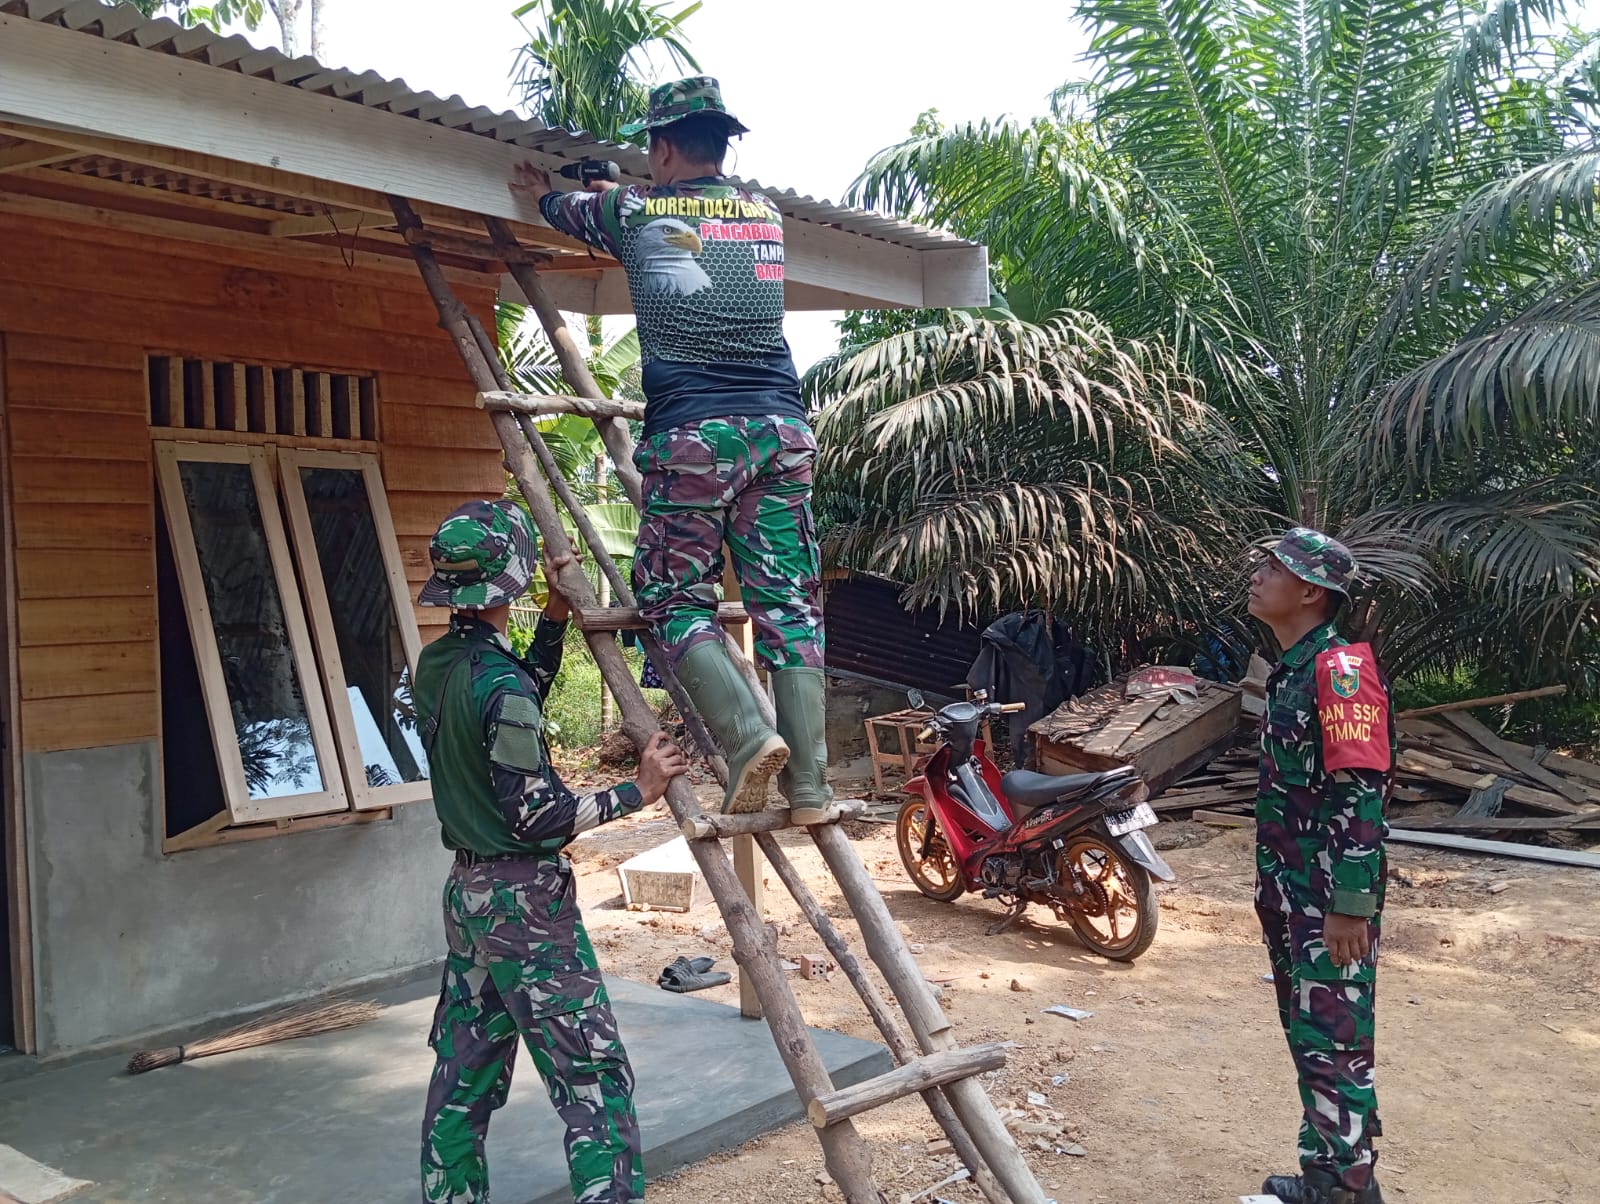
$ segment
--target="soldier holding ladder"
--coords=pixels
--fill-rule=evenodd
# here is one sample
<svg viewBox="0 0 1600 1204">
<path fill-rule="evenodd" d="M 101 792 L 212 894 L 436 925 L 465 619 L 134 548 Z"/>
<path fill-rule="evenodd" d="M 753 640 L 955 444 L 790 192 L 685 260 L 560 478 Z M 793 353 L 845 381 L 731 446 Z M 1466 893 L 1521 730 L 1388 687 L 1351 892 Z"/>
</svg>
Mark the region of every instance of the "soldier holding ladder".
<svg viewBox="0 0 1600 1204">
<path fill-rule="evenodd" d="M 506 1100 L 520 1036 L 568 1130 L 565 1143 L 573 1197 L 582 1204 L 632 1204 L 645 1198 L 640 1141 L 633 1103 L 633 1076 L 578 906 L 571 866 L 562 851 L 574 836 L 661 799 L 670 780 L 688 769 L 684 755 L 659 731 L 642 752 L 638 779 L 582 797 L 568 790 L 549 763 L 542 734 L 541 706 L 559 668 L 569 608 L 553 586 L 526 661 L 515 655 L 504 635 L 510 604 L 529 588 L 538 551 L 537 533 L 519 505 L 502 500 L 469 502 L 444 519 L 429 546 L 433 570 L 418 602 L 452 608 L 450 630 L 421 654 L 413 689 L 444 843 L 456 853 L 443 897 L 448 954 L 430 1040 L 438 1058 L 429 1089 L 422 1133 L 422 1197 L 426 1204 L 482 1204 L 490 1198 L 484 1146 L 490 1117 Z M 568 560 L 551 561 L 547 581 Z"/>
</svg>

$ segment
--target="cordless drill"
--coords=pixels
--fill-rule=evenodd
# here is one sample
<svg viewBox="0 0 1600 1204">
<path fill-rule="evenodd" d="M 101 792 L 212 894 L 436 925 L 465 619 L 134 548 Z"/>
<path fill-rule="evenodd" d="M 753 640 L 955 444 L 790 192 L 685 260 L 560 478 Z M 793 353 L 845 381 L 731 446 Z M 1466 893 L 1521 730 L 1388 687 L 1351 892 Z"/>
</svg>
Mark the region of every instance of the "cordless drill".
<svg viewBox="0 0 1600 1204">
<path fill-rule="evenodd" d="M 585 158 L 578 162 L 565 164 L 558 171 L 562 177 L 578 181 L 585 186 L 597 181 L 618 182 L 620 175 L 618 165 L 611 161 Z"/>
</svg>

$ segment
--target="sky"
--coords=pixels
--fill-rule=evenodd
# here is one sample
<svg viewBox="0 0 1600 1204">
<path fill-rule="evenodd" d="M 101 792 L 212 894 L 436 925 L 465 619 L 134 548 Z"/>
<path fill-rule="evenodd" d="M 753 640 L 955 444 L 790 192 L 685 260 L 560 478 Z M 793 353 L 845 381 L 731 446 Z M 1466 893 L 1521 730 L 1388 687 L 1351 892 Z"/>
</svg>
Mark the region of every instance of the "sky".
<svg viewBox="0 0 1600 1204">
<path fill-rule="evenodd" d="M 904 138 L 922 110 L 936 107 L 945 120 L 964 121 L 1009 114 L 1026 118 L 1047 111 L 1050 92 L 1089 69 L 1080 61 L 1087 41 L 1062 0 L 929 0 L 908 4 L 890 0 L 807 0 L 806 4 L 776 5 L 748 0 L 707 0 L 686 23 L 689 47 L 705 72 L 719 78 L 727 106 L 753 131 L 732 146 L 730 173 L 836 202 L 873 153 Z M 525 39 L 508 0 L 327 0 L 323 57 L 328 64 L 403 78 L 411 87 L 492 107 L 521 111 L 509 79 L 518 47 Z M 837 314 L 791 314 L 787 332 L 800 370 L 835 349 Z M 272 40 L 277 32 L 269 17 L 255 40 Z M 679 75 L 663 62 L 664 79 Z"/>
</svg>

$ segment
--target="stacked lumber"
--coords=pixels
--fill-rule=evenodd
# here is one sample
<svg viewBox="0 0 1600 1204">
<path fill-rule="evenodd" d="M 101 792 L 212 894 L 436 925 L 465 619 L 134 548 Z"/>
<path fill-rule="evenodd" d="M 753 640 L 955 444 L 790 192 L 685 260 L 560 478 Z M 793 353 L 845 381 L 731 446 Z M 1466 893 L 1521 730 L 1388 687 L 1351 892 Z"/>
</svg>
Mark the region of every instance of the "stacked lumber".
<svg viewBox="0 0 1600 1204">
<path fill-rule="evenodd" d="M 1600 841 L 1600 764 L 1503 739 L 1467 711 L 1504 700 L 1499 698 L 1467 701 L 1399 715 L 1395 783 L 1389 809 L 1390 829 L 1399 832 L 1474 833 L 1545 841 L 1557 834 L 1572 833 L 1580 845 Z M 1155 810 L 1221 822 L 1251 813 L 1257 789 L 1258 753 L 1256 736 L 1241 733 L 1237 743 L 1151 800 Z"/>
<path fill-rule="evenodd" d="M 1129 764 L 1137 769 L 1153 793 L 1159 793 L 1231 746 L 1240 715 L 1241 691 L 1237 686 L 1209 681 L 1180 670 L 1152 665 L 1070 700 L 1028 728 L 1033 737 L 1034 767 L 1045 773 L 1063 774 L 1105 771 Z"/>
</svg>

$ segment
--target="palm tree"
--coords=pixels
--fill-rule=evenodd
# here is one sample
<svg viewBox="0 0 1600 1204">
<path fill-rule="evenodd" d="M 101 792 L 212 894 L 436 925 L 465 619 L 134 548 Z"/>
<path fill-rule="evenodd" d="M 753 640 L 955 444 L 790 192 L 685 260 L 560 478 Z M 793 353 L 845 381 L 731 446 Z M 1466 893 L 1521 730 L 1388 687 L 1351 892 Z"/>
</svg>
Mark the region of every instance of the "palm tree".
<svg viewBox="0 0 1600 1204">
<path fill-rule="evenodd" d="M 1591 245 L 1600 161 L 1600 38 L 1550 29 L 1564 14 L 1561 0 L 1373 0 L 1336 6 L 1229 0 L 1079 0 L 1098 68 L 1091 82 L 1062 89 L 1049 118 L 925 129 L 877 156 L 854 187 L 854 199 L 953 227 L 990 245 L 998 286 L 1028 318 L 1065 308 L 1092 312 L 1118 339 L 1165 340 L 1236 430 L 1252 487 L 1247 499 L 1275 516 L 1342 534 L 1369 571 L 1356 625 L 1384 640 L 1396 668 L 1514 655 L 1518 670 L 1538 674 L 1586 645 L 1595 656 L 1600 550 L 1600 287 Z M 991 514 L 998 527 L 1012 522 L 995 499 Z"/>
<path fill-rule="evenodd" d="M 819 416 L 819 528 L 833 559 L 908 583 L 907 602 L 955 609 L 967 618 L 1019 607 L 1044 607 L 1074 615 L 1080 636 L 1107 650 L 1214 608 L 1218 598 L 1207 577 L 1181 569 L 1233 554 L 1235 499 L 1246 492 L 1232 435 L 1163 346 L 1116 339 L 1092 314 L 1067 311 L 1035 325 L 1001 309 L 935 318 L 863 347 L 847 349 L 809 372 L 806 383 L 814 399 L 831 399 Z"/>
<path fill-rule="evenodd" d="M 533 116 L 550 126 L 585 131 L 604 141 L 620 141 L 619 127 L 644 115 L 647 107 L 650 50 L 660 48 L 677 68 L 699 69 L 682 38 L 682 23 L 702 6 L 698 0 L 669 15 L 667 5 L 636 0 L 532 0 L 514 11 L 519 19 L 535 13 L 544 23 L 529 32 L 529 42 L 520 52 L 514 77 Z"/>
</svg>

